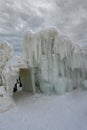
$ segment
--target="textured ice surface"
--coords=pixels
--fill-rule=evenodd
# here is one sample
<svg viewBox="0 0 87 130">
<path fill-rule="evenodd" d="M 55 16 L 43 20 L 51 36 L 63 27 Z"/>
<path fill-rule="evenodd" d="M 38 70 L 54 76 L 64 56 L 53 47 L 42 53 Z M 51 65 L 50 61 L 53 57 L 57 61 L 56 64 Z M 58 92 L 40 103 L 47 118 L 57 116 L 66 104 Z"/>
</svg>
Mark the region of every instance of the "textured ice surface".
<svg viewBox="0 0 87 130">
<path fill-rule="evenodd" d="M 19 72 L 20 68 L 25 67 L 25 65 L 22 58 L 19 56 L 15 56 L 11 58 L 5 66 L 2 72 L 4 79 L 4 86 L 6 86 L 6 89 L 9 95 L 13 95 L 13 88 L 17 80 L 18 78 L 19 80 Z"/>
<path fill-rule="evenodd" d="M 87 46 L 81 46 L 74 43 L 67 37 L 63 35 L 55 28 L 46 28 L 48 29 L 43 29 L 42 31 L 35 33 L 31 31 L 26 32 L 24 37 L 23 52 L 23 56 L 22 58 L 18 56 L 13 57 L 13 51 L 12 47 L 8 44 L 4 43 L 5 44 L 0 44 L 0 54 L 1 52 L 0 59 L 0 81 L 6 88 L 7 92 L 11 95 L 13 94 L 13 88 L 17 78 L 18 78 L 20 68 L 26 68 L 31 69 L 33 73 L 32 74 L 34 80 L 32 81 L 33 83 L 33 87 L 36 86 L 36 91 L 40 91 L 44 93 L 45 94 L 63 94 L 66 92 L 71 91 L 76 88 L 79 87 L 83 87 L 85 90 L 87 87 Z"/>
<path fill-rule="evenodd" d="M 80 45 L 77 45 L 74 43 L 67 37 L 61 34 L 54 28 L 48 28 L 36 33 L 35 33 L 31 31 L 27 32 L 26 33 L 24 39 L 24 58 L 29 67 L 35 68 L 35 75 L 36 85 L 38 81 L 38 83 L 42 92 L 48 94 L 56 93 L 58 94 L 62 94 L 68 91 L 70 91 L 77 87 L 82 87 L 83 85 L 86 89 L 86 85 L 87 86 L 85 81 L 87 76 L 87 53 L 85 47 L 81 47 Z"/>
<path fill-rule="evenodd" d="M 0 113 L 4 112 L 15 106 L 15 104 L 12 99 L 13 98 L 9 97 L 5 90 L 4 86 L 0 86 Z M 0 127 L 0 129 L 1 129 L 1 128 Z"/>
<path fill-rule="evenodd" d="M 18 75 L 19 68 L 21 68 L 24 64 L 23 59 L 18 56 L 14 56 L 13 54 L 14 52 L 12 47 L 9 43 L 5 42 L 4 43 L 0 43 L 0 86 L 4 85 L 3 86 L 5 87 L 6 91 L 12 95 L 14 85 L 16 81 L 16 79 Z M 1 93 L 1 88 L 0 91 Z"/>
<path fill-rule="evenodd" d="M 3 83 L 4 78 L 3 75 L 3 70 L 5 66 L 8 62 L 13 56 L 13 50 L 12 46 L 8 43 L 1 43 L 0 46 L 0 85 L 4 84 Z"/>
</svg>

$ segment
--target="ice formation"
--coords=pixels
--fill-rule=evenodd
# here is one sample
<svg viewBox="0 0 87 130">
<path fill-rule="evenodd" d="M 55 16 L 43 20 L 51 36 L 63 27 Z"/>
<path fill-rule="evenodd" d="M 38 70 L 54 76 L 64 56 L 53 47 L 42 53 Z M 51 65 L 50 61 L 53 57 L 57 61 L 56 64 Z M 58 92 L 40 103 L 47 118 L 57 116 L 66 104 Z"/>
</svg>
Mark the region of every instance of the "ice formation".
<svg viewBox="0 0 87 130">
<path fill-rule="evenodd" d="M 4 84 L 3 83 L 4 78 L 3 80 L 4 77 L 3 76 L 3 70 L 5 66 L 8 62 L 13 56 L 13 49 L 9 43 L 1 43 L 0 46 L 0 85 Z"/>
<path fill-rule="evenodd" d="M 11 95 L 13 94 L 13 88 L 17 78 L 19 75 L 19 69 L 23 66 L 24 68 L 24 63 L 22 59 L 18 56 L 14 56 L 13 48 L 9 43 L 5 42 L 3 43 L 1 43 L 0 46 L 0 93 L 2 93 L 2 87 L 3 85 L 3 90 L 5 89 L 8 94 Z"/>
<path fill-rule="evenodd" d="M 38 89 L 39 86 L 40 91 L 46 94 L 50 94 L 54 93 L 59 94 L 63 94 L 68 91 L 71 91 L 76 88 L 79 87 L 87 88 L 87 53 L 85 49 L 79 45 L 78 45 L 74 43 L 67 37 L 59 33 L 57 29 L 53 28 L 48 28 L 36 33 L 31 32 L 33 31 L 26 32 L 24 39 L 24 57 L 25 61 L 28 65 L 28 67 L 34 68 L 35 84 Z"/>
<path fill-rule="evenodd" d="M 63 35 L 55 28 L 48 28 L 36 33 L 35 33 L 31 31 L 26 32 L 24 37 L 23 48 L 23 58 L 17 57 L 19 56 L 13 57 L 13 51 L 12 47 L 8 44 L 4 44 L 6 43 L 0 45 L 0 72 L 0 84 L 5 86 L 5 87 L 7 91 L 10 95 L 13 95 L 13 88 L 17 78 L 19 76 L 19 72 L 21 68 L 26 68 L 30 70 L 31 74 L 31 78 L 34 92 L 39 90 L 45 94 L 63 94 L 66 92 L 71 91 L 76 88 L 81 87 L 85 89 L 87 88 L 87 47 L 84 47 L 74 43 L 67 37 Z"/>
<path fill-rule="evenodd" d="M 15 56 L 11 58 L 5 66 L 2 72 L 4 78 L 3 83 L 5 87 L 6 85 L 6 90 L 9 95 L 13 95 L 13 88 L 15 84 L 17 79 L 18 79 L 19 75 L 19 72 L 20 68 L 25 67 L 24 63 L 21 57 L 19 56 Z"/>
</svg>

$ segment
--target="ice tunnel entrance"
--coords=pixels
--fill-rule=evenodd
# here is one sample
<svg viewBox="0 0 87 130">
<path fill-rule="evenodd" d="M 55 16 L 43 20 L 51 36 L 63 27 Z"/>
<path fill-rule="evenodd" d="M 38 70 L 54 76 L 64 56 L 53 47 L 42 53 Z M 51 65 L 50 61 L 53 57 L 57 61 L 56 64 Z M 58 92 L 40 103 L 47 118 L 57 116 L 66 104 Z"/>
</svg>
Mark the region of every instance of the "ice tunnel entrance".
<svg viewBox="0 0 87 130">
<path fill-rule="evenodd" d="M 19 73 L 21 81 L 23 87 L 23 91 L 32 92 L 33 94 L 35 90 L 34 85 L 34 81 L 32 73 L 32 70 L 30 69 L 25 68 L 21 68 Z"/>
</svg>

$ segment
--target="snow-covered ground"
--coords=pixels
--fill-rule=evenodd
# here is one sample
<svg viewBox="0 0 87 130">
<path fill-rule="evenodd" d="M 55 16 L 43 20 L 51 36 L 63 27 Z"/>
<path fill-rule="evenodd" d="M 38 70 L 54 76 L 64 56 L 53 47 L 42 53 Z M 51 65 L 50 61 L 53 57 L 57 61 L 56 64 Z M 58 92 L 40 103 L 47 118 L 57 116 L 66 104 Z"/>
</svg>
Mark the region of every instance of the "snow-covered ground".
<svg viewBox="0 0 87 130">
<path fill-rule="evenodd" d="M 77 90 L 74 91 L 66 94 L 62 96 L 57 96 L 55 95 L 49 96 L 41 94 L 30 95 L 29 93 L 21 92 L 14 95 L 14 101 L 16 105 L 16 106 L 8 111 L 4 112 L 5 113 L 0 113 L 0 130 L 87 130 L 87 91 Z"/>
</svg>

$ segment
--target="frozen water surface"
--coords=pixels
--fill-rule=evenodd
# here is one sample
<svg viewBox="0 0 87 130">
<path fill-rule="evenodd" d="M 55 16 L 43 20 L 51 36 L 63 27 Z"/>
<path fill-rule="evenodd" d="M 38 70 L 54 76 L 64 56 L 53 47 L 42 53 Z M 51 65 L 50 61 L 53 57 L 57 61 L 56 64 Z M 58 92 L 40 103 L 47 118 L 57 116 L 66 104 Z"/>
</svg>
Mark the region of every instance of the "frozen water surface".
<svg viewBox="0 0 87 130">
<path fill-rule="evenodd" d="M 74 91 L 66 94 L 62 96 L 58 96 L 52 95 L 54 96 L 48 96 L 41 94 L 35 94 L 34 96 L 28 93 L 23 92 L 15 94 L 14 99 L 16 106 L 8 111 L 0 114 L 0 130 L 20 130 L 18 129 L 25 130 L 65 130 L 86 130 L 87 128 L 87 91 L 77 90 Z"/>
</svg>

